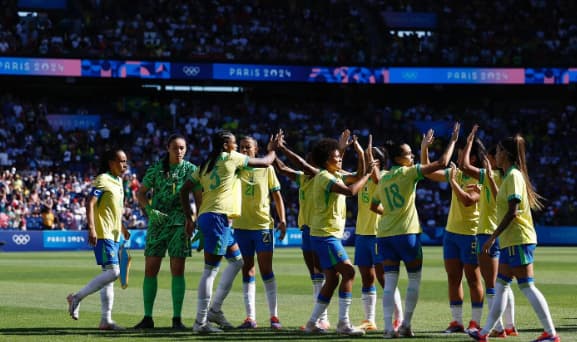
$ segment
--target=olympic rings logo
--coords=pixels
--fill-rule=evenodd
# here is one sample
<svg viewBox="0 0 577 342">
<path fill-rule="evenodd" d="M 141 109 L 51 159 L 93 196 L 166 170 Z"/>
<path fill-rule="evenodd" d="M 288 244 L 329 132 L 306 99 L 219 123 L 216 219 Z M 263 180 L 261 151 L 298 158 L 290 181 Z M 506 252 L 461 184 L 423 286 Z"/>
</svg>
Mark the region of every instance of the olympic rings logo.
<svg viewBox="0 0 577 342">
<path fill-rule="evenodd" d="M 29 243 L 31 239 L 30 236 L 31 235 L 26 234 L 24 235 L 16 234 L 12 236 L 12 238 L 13 242 L 17 245 L 25 245 Z"/>
<path fill-rule="evenodd" d="M 201 68 L 198 66 L 188 65 L 186 65 L 182 67 L 182 71 L 186 76 L 190 76 L 192 77 L 197 76 L 200 72 Z"/>
</svg>

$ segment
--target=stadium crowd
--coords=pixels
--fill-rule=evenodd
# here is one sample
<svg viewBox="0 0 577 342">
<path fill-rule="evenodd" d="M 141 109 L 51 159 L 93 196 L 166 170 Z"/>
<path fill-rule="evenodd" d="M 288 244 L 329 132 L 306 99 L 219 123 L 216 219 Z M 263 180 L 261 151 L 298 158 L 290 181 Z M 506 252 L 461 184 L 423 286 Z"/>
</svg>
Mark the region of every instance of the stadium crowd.
<svg viewBox="0 0 577 342">
<path fill-rule="evenodd" d="M 19 15 L 18 0 L 1 0 L 3 11 L 0 15 L 0 55 L 100 58 L 139 58 L 201 60 L 261 63 L 396 65 L 466 65 L 499 66 L 558 65 L 570 65 L 577 50 L 577 5 L 571 1 L 462 1 L 404 0 L 400 1 L 296 0 L 281 2 L 266 0 L 236 1 L 214 0 L 210 1 L 188 0 L 165 1 L 161 0 L 138 1 L 116 0 L 69 0 L 67 10 L 36 11 L 37 16 Z M 407 14 L 427 14 L 430 22 L 424 23 L 401 18 Z"/>
<path fill-rule="evenodd" d="M 5 94 L 0 101 L 0 229 L 85 229 L 85 198 L 98 163 L 98 157 L 104 148 L 117 144 L 127 150 L 131 171 L 124 176 L 126 207 L 124 218 L 128 228 L 146 228 L 146 222 L 137 205 L 134 195 L 147 167 L 165 153 L 165 138 L 176 130 L 186 134 L 189 144 L 187 159 L 198 165 L 211 149 L 209 136 L 217 129 L 230 129 L 238 135 L 250 134 L 264 145 L 270 133 L 279 128 L 285 129 L 289 146 L 303 156 L 310 143 L 323 136 L 336 137 L 343 128 L 350 128 L 365 145 L 368 135 L 373 134 L 376 146 L 388 139 L 408 141 L 412 146 L 419 146 L 422 132 L 433 126 L 440 139 L 446 138 L 452 121 L 460 120 L 466 132 L 475 122 L 481 125 L 479 136 L 488 147 L 504 136 L 522 132 L 528 142 L 528 163 L 538 192 L 547 198 L 546 209 L 534 216 L 539 225 L 569 225 L 573 222 L 577 203 L 575 178 L 577 153 L 574 149 L 577 125 L 577 103 L 510 103 L 508 107 L 493 108 L 489 106 L 449 106 L 438 108 L 430 105 L 392 106 L 376 104 L 359 107 L 337 107 L 324 103 L 285 104 L 254 100 L 239 101 L 197 101 L 175 97 L 161 104 L 155 100 L 119 98 L 107 108 L 98 108 L 99 113 L 115 113 L 109 116 L 103 114 L 101 127 L 65 132 L 61 128 L 49 126 L 49 113 L 72 114 L 91 114 L 95 109 L 80 104 L 22 100 L 15 95 Z M 448 212 L 450 195 L 447 184 L 423 181 L 417 192 L 417 200 L 423 225 L 429 227 L 444 226 Z M 288 226 L 295 226 L 298 212 L 297 192 L 292 183 L 281 177 L 286 205 Z M 357 201 L 349 202 L 348 225 L 353 227 Z M 345 159 L 344 166 L 354 168 L 354 161 Z M 431 153 L 440 153 L 442 142 Z M 171 110 L 177 113 L 172 121 Z M 351 151 L 345 157 L 354 157 Z"/>
</svg>

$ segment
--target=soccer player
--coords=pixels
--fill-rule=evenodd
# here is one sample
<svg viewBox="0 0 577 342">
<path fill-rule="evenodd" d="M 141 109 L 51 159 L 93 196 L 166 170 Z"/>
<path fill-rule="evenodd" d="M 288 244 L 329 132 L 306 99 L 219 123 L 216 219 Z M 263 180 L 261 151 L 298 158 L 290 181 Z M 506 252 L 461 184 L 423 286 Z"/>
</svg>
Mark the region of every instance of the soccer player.
<svg viewBox="0 0 577 342">
<path fill-rule="evenodd" d="M 256 293 L 254 256 L 256 251 L 259 268 L 264 285 L 270 314 L 270 327 L 275 330 L 280 330 L 282 326 L 278 317 L 277 292 L 277 284 L 272 267 L 274 244 L 274 222 L 270 212 L 271 196 L 279 220 L 277 228 L 280 232 L 279 239 L 283 240 L 286 233 L 286 225 L 285 208 L 282 196 L 280 192 L 281 188 L 273 167 L 269 166 L 265 168 L 244 167 L 240 172 L 239 177 L 241 181 L 242 197 L 241 216 L 233 220 L 234 237 L 238 244 L 241 252 L 244 264 L 242 268 L 243 286 L 243 292 L 246 314 L 246 320 L 237 328 L 244 329 L 252 329 L 257 327 L 255 300 Z M 250 136 L 245 136 L 240 141 L 240 152 L 254 159 L 258 152 L 258 142 Z"/>
<path fill-rule="evenodd" d="M 362 282 L 362 300 L 364 312 L 364 319 L 359 327 L 366 331 L 371 331 L 378 330 L 375 321 L 375 316 L 377 297 L 377 293 L 375 285 L 375 279 L 377 279 L 383 289 L 384 288 L 383 267 L 381 261 L 377 260 L 376 241 L 376 234 L 379 216 L 370 209 L 372 196 L 381 176 L 385 171 L 388 161 L 387 151 L 381 147 L 372 147 L 372 136 L 369 136 L 369 142 L 365 156 L 366 161 L 372 158 L 368 155 L 371 153 L 376 165 L 371 170 L 371 176 L 357 196 L 358 207 L 355 234 L 355 250 L 354 263 L 358 267 Z M 402 320 L 402 309 L 399 289 L 395 287 L 395 324 L 397 329 L 400 325 Z"/>
<path fill-rule="evenodd" d="M 221 311 L 208 310 L 211 302 L 213 285 L 219 269 L 221 259 L 225 254 L 230 263 L 222 276 L 217 292 L 220 305 L 230 290 L 234 278 L 242 266 L 242 258 L 237 244 L 233 237 L 229 223 L 229 216 L 235 213 L 235 194 L 233 188 L 237 172 L 246 166 L 257 167 L 267 167 L 272 164 L 276 156 L 275 150 L 283 136 L 282 131 L 272 137 L 267 147 L 267 156 L 260 158 L 252 158 L 237 152 L 237 145 L 235 136 L 230 131 L 221 131 L 214 134 L 212 140 L 213 149 L 208 157 L 187 181 L 181 190 L 181 200 L 186 216 L 186 227 L 190 236 L 194 232 L 196 223 L 204 237 L 204 257 L 205 267 L 199 282 L 198 291 L 197 314 L 193 328 L 194 332 L 203 333 L 221 332 L 222 330 L 212 326 L 208 322 L 210 313 L 210 321 L 216 321 L 222 326 L 230 327 Z M 193 190 L 195 202 L 199 207 L 198 220 L 195 219 L 189 204 L 189 193 Z"/>
<path fill-rule="evenodd" d="M 371 174 L 365 172 L 365 162 L 362 148 L 355 137 L 353 137 L 353 144 L 358 155 L 358 166 L 356 175 L 342 175 L 342 157 L 337 140 L 325 138 L 319 141 L 313 149 L 312 157 L 315 165 L 319 166 L 321 171 L 314 177 L 313 192 L 314 213 L 311 222 L 311 239 L 312 245 L 319 258 L 321 266 L 325 275 L 325 282 L 320 292 L 312 313 L 304 329 L 304 333 L 320 333 L 325 331 L 317 325 L 318 318 L 328 306 L 335 289 L 339 286 L 339 316 L 336 333 L 354 336 L 364 335 L 364 330 L 352 326 L 349 317 L 349 311 L 352 300 L 352 288 L 355 272 L 354 268 L 342 244 L 342 239 L 346 217 L 346 209 L 345 196 L 353 196 L 357 194 Z M 339 284 L 339 274 L 342 279 Z"/>
<path fill-rule="evenodd" d="M 383 299 L 384 323 L 384 338 L 410 337 L 414 336 L 411 326 L 411 321 L 418 299 L 420 287 L 423 258 L 420 237 L 422 231 L 415 204 L 416 184 L 426 175 L 446 167 L 452 155 L 455 143 L 458 137 L 460 127 L 457 122 L 454 126 L 451 138 L 445 151 L 437 161 L 423 165 L 414 163 L 414 156 L 410 146 L 405 143 L 399 143 L 387 142 L 385 147 L 392 162 L 392 167 L 382 175 L 372 197 L 370 209 L 381 216 L 377 230 L 377 252 L 383 264 L 385 282 Z M 408 276 L 408 283 L 405 301 L 405 311 L 401 326 L 396 330 L 393 321 L 394 299 L 397 289 L 400 261 L 404 262 Z M 423 138 L 423 142 L 433 140 L 433 131 L 429 130 Z"/>
<path fill-rule="evenodd" d="M 136 196 L 139 204 L 148 217 L 148 226 L 145 250 L 145 272 L 142 291 L 144 307 L 144 318 L 133 327 L 137 329 L 154 329 L 153 309 L 158 287 L 157 277 L 163 260 L 167 252 L 170 258 L 171 282 L 171 289 L 173 309 L 172 329 L 185 329 L 181 317 L 182 307 L 185 294 L 185 279 L 184 274 L 186 257 L 191 255 L 190 240 L 185 231 L 185 215 L 180 203 L 180 189 L 190 174 L 196 170 L 196 165 L 184 160 L 187 149 L 187 143 L 185 137 L 179 134 L 172 134 L 167 141 L 167 155 L 148 168 Z M 147 194 L 152 193 L 152 198 L 150 202 Z"/>
<path fill-rule="evenodd" d="M 448 290 L 452 320 L 444 333 L 451 333 L 464 332 L 462 307 L 464 295 L 462 285 L 463 272 L 469 286 L 472 309 L 472 316 L 467 329 L 478 329 L 482 314 L 483 300 L 483 290 L 476 250 L 476 234 L 479 222 L 478 200 L 480 196 L 476 178 L 467 176 L 452 163 L 452 167 L 430 173 L 425 177 L 440 182 L 449 182 L 452 192 L 451 203 L 443 240 L 443 246 L 444 264 L 448 279 Z M 428 164 L 428 147 L 432 144 L 433 139 L 423 141 L 421 152 L 421 163 L 424 165 Z M 480 163 L 482 159 L 476 156 L 482 148 L 476 141 L 472 148 L 472 163 Z M 458 163 L 461 167 L 464 153 L 462 148 L 458 148 Z"/>
<path fill-rule="evenodd" d="M 99 326 L 99 330 L 120 330 L 124 329 L 112 320 L 112 310 L 114 299 L 114 282 L 120 275 L 118 254 L 120 234 L 122 233 L 125 239 L 129 239 L 130 233 L 122 224 L 122 218 L 124 199 L 122 176 L 128 168 L 126 153 L 120 149 L 112 149 L 105 152 L 101 157 L 101 164 L 97 176 L 92 183 L 92 187 L 86 205 L 86 211 L 88 226 L 88 242 L 93 248 L 97 264 L 101 266 L 103 272 L 95 277 L 83 288 L 75 294 L 69 294 L 67 298 L 69 315 L 76 321 L 79 317 L 79 306 L 81 301 L 90 294 L 100 290 L 101 306 L 101 320 Z"/>
<path fill-rule="evenodd" d="M 480 269 L 485 285 L 485 292 L 489 311 L 492 305 L 495 294 L 495 283 L 497 278 L 498 264 L 500 249 L 498 240 L 496 240 L 489 254 L 481 253 L 481 247 L 486 242 L 497 227 L 496 206 L 495 199 L 502 181 L 502 173 L 500 169 L 491 169 L 495 165 L 495 149 L 489 150 L 484 161 L 484 167 L 478 168 L 470 162 L 470 154 L 478 127 L 479 126 L 475 124 L 468 137 L 463 153 L 463 160 L 462 169 L 464 173 L 478 180 L 481 187 L 481 195 L 479 201 L 479 208 L 480 216 L 479 225 L 477 233 L 477 253 Z M 497 322 L 495 328 L 490 334 L 491 337 L 496 337 L 517 336 L 518 334 L 514 324 L 514 294 L 510 287 L 505 295 L 507 304 L 504 316 L 507 325 L 504 328 L 501 317 Z"/>
<path fill-rule="evenodd" d="M 283 152 L 293 164 L 297 165 L 299 171 L 285 165 L 278 157 L 275 161 L 275 166 L 278 172 L 297 183 L 299 190 L 299 204 L 298 225 L 301 231 L 301 248 L 304 260 L 310 275 L 313 287 L 313 299 L 315 303 L 324 282 L 324 278 L 318 257 L 312 248 L 310 236 L 310 221 L 313 214 L 312 187 L 314 176 L 320 171 L 313 166 L 310 157 L 311 153 L 307 153 L 306 160 L 288 148 L 284 143 L 279 146 L 279 151 Z M 326 330 L 330 329 L 330 323 L 328 319 L 327 311 L 325 310 L 320 314 L 317 324 L 321 329 Z M 301 330 L 305 330 L 305 326 L 301 326 Z"/>
<path fill-rule="evenodd" d="M 557 342 L 561 341 L 555 329 L 546 299 L 534 284 L 533 256 L 537 242 L 537 238 L 530 209 L 537 210 L 542 209 L 541 198 L 535 191 L 530 181 L 526 165 L 525 146 L 525 141 L 522 136 L 517 135 L 501 140 L 497 147 L 496 162 L 498 167 L 505 171 L 505 175 L 496 199 L 497 205 L 497 216 L 498 226 L 487 241 L 482 246 L 482 253 L 489 254 L 493 245 L 499 236 L 501 251 L 499 262 L 498 278 L 495 288 L 495 297 L 485 325 L 481 330 L 468 332 L 470 336 L 477 341 L 487 341 L 489 333 L 504 311 L 506 304 L 504 296 L 510 286 L 513 277 L 516 278 L 521 291 L 529 301 L 545 330 L 534 342 L 548 341 Z"/>
</svg>

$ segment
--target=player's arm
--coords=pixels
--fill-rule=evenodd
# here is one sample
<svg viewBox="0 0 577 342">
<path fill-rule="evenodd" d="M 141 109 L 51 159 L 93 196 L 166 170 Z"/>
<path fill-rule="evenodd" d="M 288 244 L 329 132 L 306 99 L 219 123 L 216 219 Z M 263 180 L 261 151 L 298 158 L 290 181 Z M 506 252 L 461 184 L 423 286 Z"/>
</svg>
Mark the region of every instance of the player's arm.
<svg viewBox="0 0 577 342">
<path fill-rule="evenodd" d="M 485 156 L 483 161 L 484 167 L 486 171 L 486 175 L 493 198 L 496 199 L 496 197 L 499 191 L 499 188 L 495 181 L 494 176 L 494 174 L 491 163 L 487 156 Z"/>
<path fill-rule="evenodd" d="M 448 145 L 443 153 L 440 158 L 433 162 L 428 162 L 428 151 L 426 151 L 426 157 L 422 155 L 424 148 L 422 143 L 421 147 L 421 161 L 424 157 L 428 163 L 426 164 L 421 164 L 421 173 L 424 175 L 428 175 L 437 173 L 443 177 L 433 176 L 440 181 L 444 181 L 444 172 L 443 169 L 447 167 L 454 151 L 455 144 L 458 139 L 458 136 L 460 127 L 459 123 L 456 123 L 453 128 L 453 132 L 450 140 Z M 429 130 L 429 132 L 423 137 L 423 141 L 432 141 L 433 137 L 433 130 Z M 430 143 L 426 142 L 424 143 L 427 145 Z"/>
<path fill-rule="evenodd" d="M 367 147 L 364 153 L 364 155 L 366 163 L 366 169 L 369 170 L 370 175 L 370 179 L 377 185 L 379 181 L 380 171 L 375 162 L 372 149 L 372 134 L 369 134 L 369 138 Z M 385 165 L 380 166 L 385 168 Z"/>
<path fill-rule="evenodd" d="M 145 185 L 141 185 L 136 193 L 136 195 L 137 201 L 140 207 L 145 214 L 146 215 L 148 215 L 149 203 L 149 201 L 147 197 L 147 194 L 149 190 Z"/>
<path fill-rule="evenodd" d="M 383 215 L 384 211 L 383 207 L 380 202 L 374 199 L 371 202 L 370 206 L 370 210 L 378 214 L 379 215 Z"/>
<path fill-rule="evenodd" d="M 470 154 L 475 137 L 477 131 L 479 126 L 475 124 L 472 129 L 469 135 L 468 135 L 466 144 L 463 150 L 463 158 L 461 168 L 464 173 L 471 177 L 478 179 L 480 178 L 480 169 L 470 163 Z"/>
<path fill-rule="evenodd" d="M 267 153 L 265 156 L 258 158 L 248 158 L 247 165 L 251 167 L 267 167 L 271 165 L 276 158 L 276 150 L 283 141 L 284 143 L 284 133 L 280 129 L 278 133 L 271 137 L 267 145 Z"/>
<path fill-rule="evenodd" d="M 445 173 L 443 169 L 448 163 L 453 153 L 456 142 L 458 138 L 460 128 L 460 124 L 456 122 L 453 127 L 451 139 L 445 152 L 451 152 L 449 153 L 444 153 L 438 161 L 438 164 L 433 166 L 428 166 L 430 164 L 428 148 L 434 141 L 434 132 L 431 128 L 423 136 L 421 143 L 421 151 L 420 155 L 421 167 L 421 172 L 428 178 L 434 181 L 441 182 L 446 181 L 445 177 Z M 434 168 L 432 170 L 428 168 Z"/>
<path fill-rule="evenodd" d="M 88 241 L 91 246 L 95 246 L 97 239 L 94 214 L 98 199 L 93 193 L 100 190 L 93 190 L 89 196 L 86 202 L 86 213 L 88 229 L 89 230 L 88 235 Z"/>
<path fill-rule="evenodd" d="M 367 168 L 365 162 L 364 151 L 358 140 L 357 136 L 353 136 L 353 145 L 358 156 L 356 173 L 348 175 L 345 179 L 345 183 L 348 184 L 354 183 L 360 179 L 365 178 L 366 175 L 372 175 L 366 172 Z M 364 186 L 364 181 L 363 184 Z"/>
<path fill-rule="evenodd" d="M 196 225 L 196 217 L 194 213 L 193 209 L 190 203 L 190 194 L 193 190 L 194 184 L 190 179 L 187 179 L 182 186 L 179 194 L 180 198 L 181 205 L 186 219 L 185 224 L 185 228 L 188 236 L 191 237 Z M 195 197 L 195 203 L 197 203 Z"/>
<path fill-rule="evenodd" d="M 302 157 L 295 153 L 285 145 L 283 140 L 279 145 L 279 151 L 286 155 L 290 162 L 294 164 L 298 169 L 302 170 L 305 174 L 313 176 L 319 172 L 318 168 L 311 165 Z"/>
<path fill-rule="evenodd" d="M 450 171 L 449 183 L 458 200 L 466 207 L 473 205 L 478 202 L 480 194 L 479 189 L 475 184 L 472 184 L 465 189 L 462 189 L 457 182 L 455 178 L 456 178 L 457 169 L 455 164 L 451 162 Z"/>
<path fill-rule="evenodd" d="M 293 181 L 296 181 L 297 178 L 299 173 L 295 170 L 286 165 L 284 162 L 277 157 L 274 162 L 273 165 L 274 166 L 276 171 L 281 174 L 287 177 Z"/>
<path fill-rule="evenodd" d="M 508 202 L 508 209 L 506 213 L 496 229 L 491 236 L 485 243 L 482 248 L 482 252 L 488 254 L 490 253 L 490 250 L 495 241 L 503 231 L 509 227 L 510 223 L 517 217 L 519 202 L 520 202 L 518 198 L 511 198 Z"/>
<path fill-rule="evenodd" d="M 280 232 L 279 240 L 283 240 L 286 234 L 286 228 L 287 230 L 286 222 L 286 218 L 285 207 L 283 199 L 281 192 L 278 190 L 272 192 L 272 196 L 279 221 L 277 227 Z"/>
</svg>

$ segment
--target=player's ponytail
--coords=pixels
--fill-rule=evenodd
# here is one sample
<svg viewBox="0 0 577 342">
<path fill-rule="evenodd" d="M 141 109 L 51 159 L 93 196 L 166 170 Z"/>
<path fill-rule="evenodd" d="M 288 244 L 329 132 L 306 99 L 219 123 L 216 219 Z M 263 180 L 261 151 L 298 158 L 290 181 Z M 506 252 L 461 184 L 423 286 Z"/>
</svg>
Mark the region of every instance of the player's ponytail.
<svg viewBox="0 0 577 342">
<path fill-rule="evenodd" d="M 536 192 L 530 180 L 526 160 L 526 146 L 524 138 L 518 134 L 513 137 L 509 137 L 500 141 L 500 146 L 507 155 L 509 159 L 521 172 L 524 178 L 528 195 L 528 198 L 531 209 L 536 210 L 542 210 L 544 206 L 542 202 L 544 198 Z"/>
</svg>

